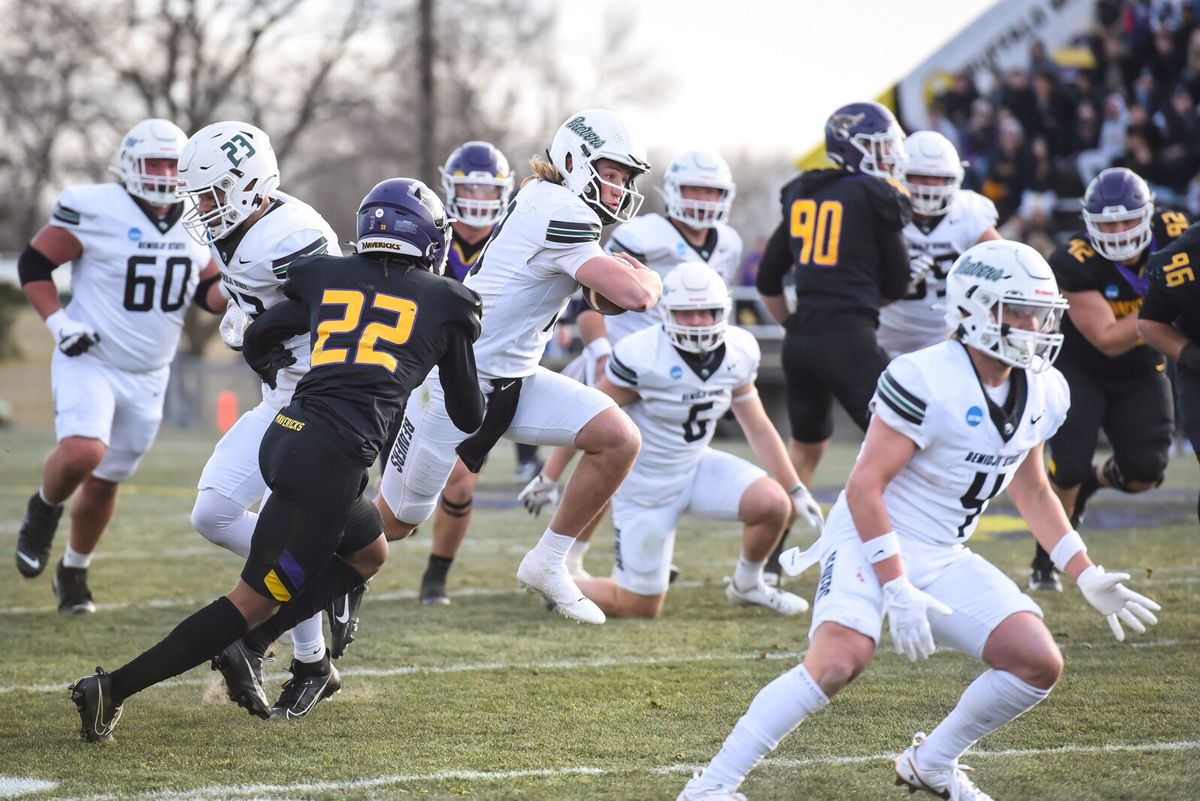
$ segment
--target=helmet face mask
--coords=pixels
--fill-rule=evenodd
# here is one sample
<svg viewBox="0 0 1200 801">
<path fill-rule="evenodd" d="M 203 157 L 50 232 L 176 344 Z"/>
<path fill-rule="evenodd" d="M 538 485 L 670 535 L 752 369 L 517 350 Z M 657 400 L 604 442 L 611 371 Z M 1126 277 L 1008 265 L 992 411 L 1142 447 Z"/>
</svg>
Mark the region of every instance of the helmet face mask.
<svg viewBox="0 0 1200 801">
<path fill-rule="evenodd" d="M 498 221 L 506 209 L 514 187 L 514 182 L 507 158 L 490 143 L 470 140 L 455 150 L 440 169 L 447 208 L 453 218 L 471 227 L 485 227 Z M 494 197 L 466 197 L 467 194 L 475 195 L 490 194 Z M 494 188 L 494 192 L 480 192 Z"/>
<path fill-rule="evenodd" d="M 118 167 L 112 168 L 121 178 L 127 192 L 154 206 L 168 206 L 179 202 L 176 192 L 179 184 L 177 165 L 187 140 L 186 134 L 177 126 L 165 119 L 151 118 L 138 123 L 124 137 L 118 153 Z M 147 163 L 153 160 L 175 162 L 175 166 L 162 171 L 154 171 Z"/>
<path fill-rule="evenodd" d="M 902 181 L 909 193 L 914 212 L 926 216 L 942 216 L 948 212 L 962 183 L 964 175 L 963 165 L 953 145 L 942 135 L 933 131 L 918 131 L 909 135 L 905 144 L 906 158 L 902 166 L 903 174 Z M 917 176 L 923 179 L 914 181 Z"/>
<path fill-rule="evenodd" d="M 879 103 L 863 102 L 849 104 L 838 109 L 827 120 L 825 128 L 826 153 L 831 161 L 846 170 L 887 178 L 899 175 L 901 166 L 907 159 L 903 132 L 891 111 Z"/>
<path fill-rule="evenodd" d="M 1111 168 L 1103 171 L 1092 180 L 1084 194 L 1082 214 L 1091 244 L 1099 255 L 1111 261 L 1120 262 L 1133 260 L 1149 245 L 1153 236 L 1152 221 L 1154 210 L 1153 195 L 1144 180 L 1127 168 Z M 1118 230 L 1103 230 L 1110 227 Z"/>
<path fill-rule="evenodd" d="M 565 186 L 593 209 L 605 224 L 627 221 L 637 214 L 645 198 L 636 189 L 636 178 L 650 169 L 644 149 L 632 136 L 619 117 L 603 109 L 591 109 L 574 114 L 558 130 L 548 152 L 550 162 L 563 177 Z M 601 176 L 600 171 L 604 159 L 626 167 L 631 174 L 625 183 L 616 183 Z M 605 190 L 617 198 L 614 208 L 604 202 Z"/>
<path fill-rule="evenodd" d="M 401 256 L 412 258 L 419 267 L 439 275 L 443 274 L 448 255 L 452 221 L 439 197 L 420 180 L 406 178 L 394 178 L 379 182 L 363 199 L 358 209 L 356 253 Z"/>
<path fill-rule="evenodd" d="M 1059 292 L 1052 271 L 1037 251 L 1025 244 L 1001 240 L 993 240 L 973 246 L 960 256 L 947 276 L 946 319 L 963 343 L 1009 366 L 1036 371 L 1048 369 L 1060 353 L 1063 340 L 1059 327 L 1068 302 Z"/>
<path fill-rule="evenodd" d="M 664 330 L 673 346 L 688 353 L 705 354 L 717 349 L 723 344 L 731 306 L 731 299 L 724 281 L 717 272 L 703 262 L 683 262 L 663 279 L 663 293 L 658 305 Z M 707 309 L 712 312 L 712 322 L 705 325 L 686 325 L 679 322 L 676 313 Z"/>
<path fill-rule="evenodd" d="M 189 200 L 191 205 L 183 220 L 185 228 L 197 242 L 208 245 L 228 235 L 256 211 L 268 195 L 279 186 L 279 172 L 276 158 L 268 137 L 263 131 L 246 123 L 230 121 L 215 123 L 200 130 L 188 140 L 180 159 L 178 197 Z"/>
<path fill-rule="evenodd" d="M 705 151 L 688 151 L 675 159 L 668 168 L 663 181 L 663 195 L 668 216 L 682 223 L 697 228 L 711 228 L 718 224 L 727 222 L 736 190 L 728 165 L 718 154 Z M 692 187 L 713 190 L 720 193 L 714 200 L 689 197 L 693 192 L 686 191 Z"/>
</svg>

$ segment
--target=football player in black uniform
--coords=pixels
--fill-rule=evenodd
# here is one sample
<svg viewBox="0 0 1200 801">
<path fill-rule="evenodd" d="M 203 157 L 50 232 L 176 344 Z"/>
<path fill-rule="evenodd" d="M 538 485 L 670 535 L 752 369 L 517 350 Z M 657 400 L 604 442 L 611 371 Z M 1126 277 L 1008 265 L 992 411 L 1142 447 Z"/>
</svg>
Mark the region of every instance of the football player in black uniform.
<svg viewBox="0 0 1200 801">
<path fill-rule="evenodd" d="M 768 242 L 757 276 L 757 288 L 772 316 L 786 328 L 782 354 L 792 435 L 790 453 L 801 482 L 808 486 L 833 432 L 832 403 L 834 396 L 865 432 L 869 404 L 879 376 L 890 360 L 875 338 L 880 306 L 905 295 L 910 281 L 910 263 L 902 231 L 912 215 L 909 197 L 894 177 L 904 159 L 904 135 L 891 112 L 880 104 L 868 102 L 842 106 L 828 119 L 825 128 L 826 153 L 838 168 L 808 171 L 782 189 L 783 220 Z M 783 287 L 783 277 L 794 268 L 797 308 L 790 314 Z"/>
<path fill-rule="evenodd" d="M 1150 257 L 1147 271 L 1150 285 L 1138 314 L 1137 330 L 1146 343 L 1164 355 L 1175 360 L 1177 368 L 1178 410 L 1180 421 L 1196 455 L 1200 460 L 1200 284 L 1197 280 L 1197 272 L 1200 268 L 1200 224 L 1194 224 L 1169 246 Z M 1197 514 L 1200 519 L 1200 499 L 1198 499 Z"/>
<path fill-rule="evenodd" d="M 1080 526 L 1087 501 L 1101 487 L 1111 487 L 1127 493 L 1142 492 L 1162 483 L 1173 429 L 1173 402 L 1161 355 L 1140 341 L 1136 318 L 1149 282 L 1145 267 L 1151 254 L 1166 247 L 1187 228 L 1187 219 L 1178 212 L 1155 209 L 1150 189 L 1142 178 L 1126 168 L 1111 168 L 1094 177 L 1084 195 L 1082 213 L 1087 231 L 1078 233 L 1051 255 L 1049 262 L 1070 305 L 1062 326 L 1064 344 L 1057 366 L 1066 377 L 1071 391 L 1071 407 L 1065 422 L 1050 442 L 1049 472 L 1052 485 L 1074 527 Z M 1030 590 L 1062 590 L 1050 556 L 1039 545 L 1031 569 Z M 1114 453 L 1102 465 L 1092 465 L 1099 429 L 1103 428 Z"/>
<path fill-rule="evenodd" d="M 390 179 L 374 187 L 358 209 L 358 254 L 346 257 L 318 256 L 294 262 L 284 289 L 290 300 L 266 310 L 245 332 L 243 355 L 271 386 L 278 370 L 294 361 L 281 343 L 303 331 L 312 332 L 311 368 L 298 385 L 291 403 L 278 413 L 260 445 L 260 466 L 272 493 L 261 511 L 241 579 L 232 591 L 183 621 L 160 643 L 110 674 L 100 670 L 73 683 L 72 696 L 82 719 L 81 736 L 92 743 L 109 739 L 128 697 L 217 655 L 231 698 L 260 718 L 272 714 L 261 679 L 262 649 L 284 631 L 364 583 L 386 561 L 387 547 L 377 509 L 362 496 L 368 469 L 378 455 L 394 416 L 435 365 L 446 393 L 448 414 L 456 426 L 471 432 L 482 423 L 483 407 L 471 345 L 480 333 L 480 300 L 473 291 L 440 276 L 446 260 L 449 222 L 442 203 L 428 187 L 416 180 Z M 338 688 L 328 682 L 312 690 L 326 697 Z M 343 530 L 375 532 L 365 537 L 342 537 Z M 354 524 L 358 516 L 374 525 Z"/>
</svg>

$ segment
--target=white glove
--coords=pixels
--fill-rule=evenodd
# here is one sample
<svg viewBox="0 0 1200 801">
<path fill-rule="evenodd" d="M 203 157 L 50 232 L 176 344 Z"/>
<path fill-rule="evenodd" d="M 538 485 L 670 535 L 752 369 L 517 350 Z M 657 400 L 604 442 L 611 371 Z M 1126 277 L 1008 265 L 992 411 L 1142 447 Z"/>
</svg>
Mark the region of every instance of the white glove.
<svg viewBox="0 0 1200 801">
<path fill-rule="evenodd" d="M 522 503 L 528 512 L 537 517 L 542 510 L 548 507 L 552 510 L 556 508 L 560 499 L 560 493 L 557 483 L 538 473 L 520 492 L 517 497 L 518 501 Z"/>
<path fill-rule="evenodd" d="M 1152 611 L 1161 611 L 1161 606 L 1147 597 L 1128 589 L 1121 582 L 1131 579 L 1128 573 L 1106 573 L 1101 565 L 1093 565 L 1082 572 L 1077 579 L 1077 585 L 1087 601 L 1104 616 L 1116 640 L 1124 641 L 1125 633 L 1118 619 L 1136 633 L 1144 633 L 1146 629 L 1143 623 L 1154 625 L 1159 621 Z"/>
<path fill-rule="evenodd" d="M 821 508 L 809 491 L 801 482 L 791 489 L 789 493 L 792 499 L 795 511 L 801 520 L 820 534 L 823 528 L 824 520 Z"/>
<path fill-rule="evenodd" d="M 925 659 L 934 652 L 935 646 L 928 616 L 930 611 L 945 615 L 952 615 L 952 610 L 946 605 L 912 585 L 906 576 L 901 576 L 883 585 L 884 605 L 889 621 L 889 626 L 896 653 L 903 653 L 912 661 Z"/>
<path fill-rule="evenodd" d="M 911 292 L 919 283 L 927 278 L 934 266 L 935 262 L 933 256 L 927 253 L 921 253 L 910 259 L 910 279 L 908 288 Z"/>
<path fill-rule="evenodd" d="M 79 356 L 85 352 L 100 341 L 100 335 L 88 325 L 70 318 L 65 310 L 61 308 L 45 319 L 45 324 L 57 343 L 58 349 L 69 357 Z"/>
<path fill-rule="evenodd" d="M 237 303 L 229 301 L 226 311 L 219 325 L 219 332 L 222 340 L 227 347 L 235 351 L 241 351 L 244 339 L 244 332 L 250 321 L 247 316 Z"/>
</svg>

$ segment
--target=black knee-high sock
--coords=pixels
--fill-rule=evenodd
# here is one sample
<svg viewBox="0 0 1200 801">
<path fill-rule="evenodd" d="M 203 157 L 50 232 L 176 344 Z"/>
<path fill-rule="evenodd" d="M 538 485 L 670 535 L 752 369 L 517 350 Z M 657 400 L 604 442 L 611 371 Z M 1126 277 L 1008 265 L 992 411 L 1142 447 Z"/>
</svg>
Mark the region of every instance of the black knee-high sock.
<svg viewBox="0 0 1200 801">
<path fill-rule="evenodd" d="M 454 560 L 454 557 L 444 557 L 433 554 L 429 554 L 427 566 L 422 578 L 423 582 L 431 580 L 445 582 L 450 568 Z"/>
<path fill-rule="evenodd" d="M 325 609 L 333 599 L 343 596 L 365 583 L 365 579 L 353 568 L 335 556 L 311 579 L 304 586 L 302 592 L 282 606 L 274 616 L 247 634 L 244 639 L 246 646 L 258 653 L 264 653 L 269 645 L 298 623 Z"/>
<path fill-rule="evenodd" d="M 183 620 L 160 642 L 111 674 L 114 702 L 119 704 L 132 695 L 146 688 L 191 669 L 217 654 L 247 632 L 246 622 L 236 606 L 226 597 L 222 597 Z"/>
</svg>

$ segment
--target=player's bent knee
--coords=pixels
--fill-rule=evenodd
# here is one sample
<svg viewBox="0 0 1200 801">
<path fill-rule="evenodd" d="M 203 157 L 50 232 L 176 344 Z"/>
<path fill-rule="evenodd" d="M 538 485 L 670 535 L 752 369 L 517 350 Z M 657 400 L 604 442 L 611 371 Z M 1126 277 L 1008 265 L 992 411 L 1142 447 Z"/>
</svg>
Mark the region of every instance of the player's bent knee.
<svg viewBox="0 0 1200 801">
<path fill-rule="evenodd" d="M 386 561 L 389 553 L 386 536 L 382 534 L 368 545 L 356 551 L 341 558 L 365 579 L 369 579 L 378 572 Z"/>
<path fill-rule="evenodd" d="M 419 524 L 405 522 L 396 517 L 382 494 L 376 497 L 375 503 L 383 524 L 383 531 L 387 542 L 399 541 L 407 538 L 415 532 Z"/>
<path fill-rule="evenodd" d="M 61 463 L 70 471 L 79 474 L 86 474 L 92 472 L 103 460 L 107 452 L 107 447 L 101 440 L 83 437 L 67 437 L 59 443 L 58 448 L 61 458 Z"/>
<path fill-rule="evenodd" d="M 1155 449 L 1148 449 L 1129 456 L 1123 456 L 1119 462 L 1110 456 L 1101 469 L 1105 479 L 1112 487 L 1125 492 L 1134 493 L 1142 492 L 1159 486 L 1165 478 L 1168 456 L 1166 452 Z"/>
<path fill-rule="evenodd" d="M 624 412 L 615 407 L 610 407 L 599 413 L 585 424 L 575 439 L 576 448 L 592 453 L 605 452 L 615 455 L 627 457 L 630 462 L 635 458 L 641 446 L 641 436 L 636 426 Z"/>
<path fill-rule="evenodd" d="M 247 513 L 246 509 L 236 502 L 211 489 L 204 489 L 199 491 L 191 513 L 191 523 L 194 529 L 208 540 L 222 547 L 230 548 L 232 531 Z"/>
<path fill-rule="evenodd" d="M 769 477 L 764 476 L 747 488 L 740 499 L 738 509 L 740 522 L 750 525 L 773 522 L 778 522 L 781 529 L 789 516 L 792 505 L 789 496 L 778 483 Z"/>
</svg>

